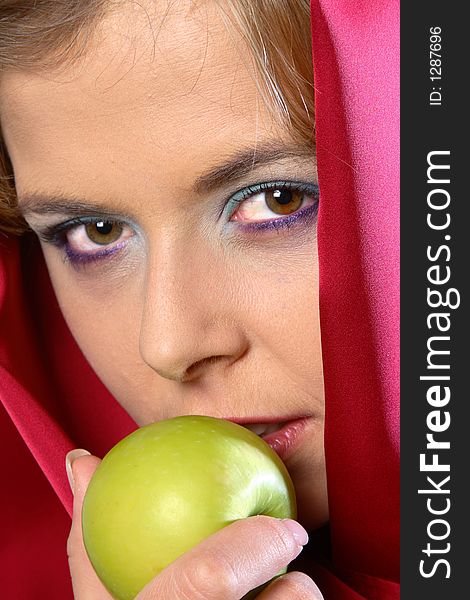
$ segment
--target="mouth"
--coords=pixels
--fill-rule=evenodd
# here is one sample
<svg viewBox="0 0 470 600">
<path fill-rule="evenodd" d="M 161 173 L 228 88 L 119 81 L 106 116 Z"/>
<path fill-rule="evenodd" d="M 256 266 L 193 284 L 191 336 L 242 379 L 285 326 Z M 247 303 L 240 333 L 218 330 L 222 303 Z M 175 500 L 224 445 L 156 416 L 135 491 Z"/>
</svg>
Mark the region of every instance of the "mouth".
<svg viewBox="0 0 470 600">
<path fill-rule="evenodd" d="M 275 421 L 268 419 L 242 419 L 228 418 L 228 420 L 243 426 L 262 438 L 278 455 L 283 460 L 287 460 L 292 453 L 302 440 L 304 432 L 312 417 L 302 416 L 287 418 L 281 421 Z"/>
<path fill-rule="evenodd" d="M 286 422 L 279 423 L 270 424 L 266 423 L 262 423 L 244 424 L 243 426 L 256 434 L 260 437 L 264 439 L 266 437 L 270 434 L 280 430 L 286 425 Z"/>
</svg>

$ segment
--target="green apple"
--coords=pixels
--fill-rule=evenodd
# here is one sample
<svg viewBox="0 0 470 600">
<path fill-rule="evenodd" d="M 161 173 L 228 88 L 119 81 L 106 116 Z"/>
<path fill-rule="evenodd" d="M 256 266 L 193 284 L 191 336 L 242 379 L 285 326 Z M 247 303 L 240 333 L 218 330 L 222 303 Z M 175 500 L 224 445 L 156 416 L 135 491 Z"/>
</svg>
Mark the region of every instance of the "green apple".
<svg viewBox="0 0 470 600">
<path fill-rule="evenodd" d="M 140 428 L 115 445 L 105 457 L 90 482 L 83 504 L 82 521 L 84 542 L 89 557 L 100 579 L 117 600 L 131 600 L 156 575 L 179 556 L 218 530 L 237 520 L 256 515 L 265 515 L 281 518 L 296 518 L 295 491 L 285 465 L 267 443 L 248 429 L 228 421 L 204 416 L 184 416 L 162 421 Z"/>
</svg>

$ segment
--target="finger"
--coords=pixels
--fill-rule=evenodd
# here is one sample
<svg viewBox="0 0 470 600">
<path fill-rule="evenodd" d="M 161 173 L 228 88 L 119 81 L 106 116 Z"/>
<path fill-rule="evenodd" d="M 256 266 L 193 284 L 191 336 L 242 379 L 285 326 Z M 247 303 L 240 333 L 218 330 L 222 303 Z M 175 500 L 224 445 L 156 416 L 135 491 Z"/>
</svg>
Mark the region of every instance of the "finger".
<svg viewBox="0 0 470 600">
<path fill-rule="evenodd" d="M 291 572 L 277 578 L 270 584 L 266 588 L 261 594 L 256 597 L 256 600 L 324 600 L 320 591 L 312 579 L 305 574 L 300 572 Z"/>
<path fill-rule="evenodd" d="M 141 591 L 135 600 L 158 600 L 172 598 L 187 600 L 197 598 L 201 600 L 240 600 L 245 594 L 270 580 L 291 562 L 301 551 L 308 539 L 307 533 L 296 521 L 282 520 L 264 516 L 257 516 L 237 521 L 217 532 L 183 555 L 165 569 Z"/>
<path fill-rule="evenodd" d="M 83 499 L 90 480 L 101 461 L 95 456 L 79 454 L 77 450 L 72 457 L 71 471 L 74 499 L 72 525 L 67 544 L 67 551 L 74 595 L 75 600 L 113 600 L 98 578 L 87 556 L 83 541 L 81 519 Z"/>
</svg>

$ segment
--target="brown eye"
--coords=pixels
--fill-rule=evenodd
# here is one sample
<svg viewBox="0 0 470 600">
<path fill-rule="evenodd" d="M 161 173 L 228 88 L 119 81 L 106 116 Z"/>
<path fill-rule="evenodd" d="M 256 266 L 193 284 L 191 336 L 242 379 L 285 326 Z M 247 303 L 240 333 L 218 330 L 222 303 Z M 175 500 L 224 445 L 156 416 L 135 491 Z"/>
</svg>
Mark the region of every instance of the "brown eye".
<svg viewBox="0 0 470 600">
<path fill-rule="evenodd" d="M 103 221 L 99 221 L 86 224 L 85 229 L 87 235 L 90 240 L 96 244 L 105 245 L 111 244 L 120 238 L 123 228 L 119 223 Z"/>
<path fill-rule="evenodd" d="M 274 189 L 265 191 L 265 201 L 270 210 L 271 210 L 277 214 L 289 214 L 296 211 L 301 207 L 305 195 L 304 192 L 291 189 Z"/>
</svg>

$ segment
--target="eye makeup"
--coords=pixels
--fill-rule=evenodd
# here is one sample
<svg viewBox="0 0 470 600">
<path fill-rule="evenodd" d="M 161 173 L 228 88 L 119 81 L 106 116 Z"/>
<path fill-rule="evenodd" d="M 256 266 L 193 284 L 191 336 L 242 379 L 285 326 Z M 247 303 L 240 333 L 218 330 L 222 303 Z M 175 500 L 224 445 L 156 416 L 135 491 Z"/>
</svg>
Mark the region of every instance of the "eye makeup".
<svg viewBox="0 0 470 600">
<path fill-rule="evenodd" d="M 277 181 L 263 182 L 245 187 L 237 191 L 229 198 L 224 207 L 222 214 L 226 214 L 227 219 L 232 216 L 238 206 L 244 201 L 258 194 L 275 190 L 296 192 L 302 194 L 315 196 L 318 202 L 319 189 L 317 184 L 306 182 L 283 180 Z M 273 213 L 274 217 L 277 214 Z"/>
<path fill-rule="evenodd" d="M 301 207 L 289 214 L 278 214 L 271 210 L 273 217 L 260 220 L 254 220 L 250 222 L 244 222 L 239 220 L 235 221 L 237 229 L 247 234 L 254 233 L 252 234 L 270 231 L 277 231 L 290 228 L 297 224 L 305 224 L 309 226 L 314 225 L 317 217 L 319 200 L 319 188 L 317 184 L 304 182 L 288 181 L 274 181 L 252 185 L 242 189 L 231 197 L 227 203 L 225 211 L 229 213 L 230 217 L 229 221 L 236 215 L 237 209 L 243 202 L 260 194 L 274 191 L 279 192 L 279 196 L 284 192 L 292 192 L 298 195 L 302 195 L 314 202 L 306 206 Z"/>
<path fill-rule="evenodd" d="M 103 223 L 112 223 L 128 229 L 131 227 L 123 222 L 108 216 L 106 218 L 98 217 L 79 217 L 54 225 L 46 227 L 38 232 L 38 236 L 41 240 L 54 246 L 63 251 L 64 255 L 64 261 L 78 267 L 85 266 L 102 261 L 108 260 L 126 247 L 129 240 L 134 234 L 122 241 L 115 242 L 111 244 L 103 244 L 101 248 L 99 244 L 96 244 L 97 250 L 92 252 L 80 252 L 74 249 L 68 238 L 68 234 L 79 227 L 85 227 L 88 225 L 95 225 Z"/>
<path fill-rule="evenodd" d="M 92 253 L 78 253 L 72 250 L 68 244 L 65 242 L 63 246 L 67 261 L 75 265 L 86 265 L 98 262 L 102 260 L 107 259 L 121 251 L 127 244 L 127 240 L 116 245 L 106 247 L 102 250 Z"/>
<path fill-rule="evenodd" d="M 244 223 L 237 226 L 247 233 L 254 232 L 277 231 L 293 227 L 296 223 L 314 224 L 316 220 L 318 211 L 318 203 L 304 208 L 292 214 L 278 218 L 262 221 L 250 223 Z"/>
<path fill-rule="evenodd" d="M 225 203 L 219 216 L 232 231 L 247 235 L 261 235 L 266 232 L 293 228 L 298 225 L 314 226 L 317 217 L 319 192 L 317 184 L 295 181 L 273 181 L 259 183 L 244 187 L 233 194 Z M 109 261 L 124 250 L 135 233 L 135 227 L 117 218 L 107 215 L 105 217 L 91 216 L 78 217 L 53 225 L 48 226 L 37 232 L 41 240 L 55 246 L 63 252 L 64 261 L 78 268 Z M 71 240 L 73 233 L 83 226 L 85 236 L 87 226 L 109 224 L 118 226 L 124 231 L 133 232 L 122 240 L 117 240 L 108 244 L 100 244 L 87 239 L 88 248 L 95 243 L 95 249 L 80 252 Z M 278 213 L 267 207 L 265 194 L 274 192 L 279 197 L 295 194 L 305 199 L 300 207 L 291 213 Z M 245 200 L 268 211 L 268 218 L 249 220 L 238 220 L 234 218 Z M 286 201 L 279 201 L 281 210 L 286 205 Z"/>
</svg>

